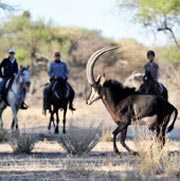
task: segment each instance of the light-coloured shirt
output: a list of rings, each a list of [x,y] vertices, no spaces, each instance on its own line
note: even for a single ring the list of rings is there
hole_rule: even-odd
[[[53,62],[50,64],[50,68],[49,69],[48,74],[50,78],[54,77],[58,78],[62,78],[64,79],[68,78],[69,74],[69,71],[67,66],[66,63],[65,63],[61,61],[62,62]]]

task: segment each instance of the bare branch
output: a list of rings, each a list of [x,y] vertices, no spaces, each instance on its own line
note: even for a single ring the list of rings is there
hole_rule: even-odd
[[[179,44],[175,35],[172,29],[168,27],[167,22],[167,20],[165,16],[164,27],[162,28],[158,28],[158,31],[169,31],[170,32],[173,39],[175,43],[179,50],[180,50],[180,44]]]
[[[5,3],[0,2],[0,8],[4,10],[10,11],[14,11],[16,9],[14,7]]]

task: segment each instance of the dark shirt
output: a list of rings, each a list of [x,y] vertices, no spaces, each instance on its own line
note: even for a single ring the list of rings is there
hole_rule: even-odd
[[[158,80],[158,71],[159,67],[157,63],[153,62],[149,62],[144,65],[145,72],[151,72],[152,77],[153,75],[154,80]]]
[[[16,59],[12,62],[14,63],[11,62],[10,58],[5,58],[5,60],[4,58],[0,64],[0,77],[3,78],[9,78],[13,76],[15,72],[16,74],[18,71],[18,65]]]

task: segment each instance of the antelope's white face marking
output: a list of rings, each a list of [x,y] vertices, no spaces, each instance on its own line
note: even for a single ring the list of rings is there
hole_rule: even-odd
[[[98,86],[91,87],[91,91],[89,97],[86,102],[88,105],[89,105],[98,100],[102,98],[102,95],[100,95],[100,88],[101,90],[103,86],[105,81],[106,81],[105,75],[98,75],[96,79],[96,85]]]
[[[88,105],[89,105],[98,100],[102,98],[101,97],[99,93],[97,88],[93,87],[91,87],[91,91],[89,97],[86,102]]]

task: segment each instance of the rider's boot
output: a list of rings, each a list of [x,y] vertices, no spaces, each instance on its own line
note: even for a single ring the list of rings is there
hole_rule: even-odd
[[[24,110],[28,108],[28,105],[23,102],[22,103],[20,107],[20,109],[23,109]]]
[[[76,110],[73,106],[72,102],[69,103],[69,108],[71,111],[75,111]]]

